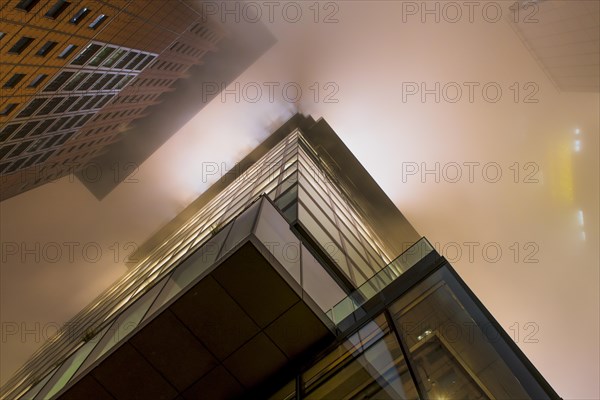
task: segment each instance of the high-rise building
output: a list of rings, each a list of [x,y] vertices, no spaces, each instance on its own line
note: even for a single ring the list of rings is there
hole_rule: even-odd
[[[222,398],[317,399],[555,399],[559,397],[450,266],[408,222],[324,120],[317,120],[297,114],[201,195],[192,205],[140,249],[139,262],[118,282],[76,316],[32,357],[2,389],[2,399],[82,399],[218,399]],[[205,170],[218,173],[218,163]]]
[[[81,169],[90,160],[100,155],[110,144],[120,140],[132,122],[145,116],[149,107],[160,103],[162,94],[173,90],[173,85],[178,79],[187,77],[189,68],[200,63],[207,52],[215,50],[224,33],[223,29],[205,17],[199,2],[183,0],[163,1],[130,0],[123,1],[7,0],[0,7],[0,201]]]

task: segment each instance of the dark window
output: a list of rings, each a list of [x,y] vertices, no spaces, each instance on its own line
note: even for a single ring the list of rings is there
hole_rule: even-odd
[[[16,160],[6,172],[9,173],[13,172],[21,166],[25,160],[25,158],[20,159]]]
[[[77,47],[76,45],[70,44],[58,55],[59,60],[60,59],[66,59]]]
[[[69,132],[64,134],[64,136],[55,144],[60,145],[66,142],[75,132],[73,131],[74,132]]]
[[[3,87],[6,88],[13,88],[27,75],[18,73],[16,74],[15,74],[5,83]]]
[[[115,47],[105,46],[101,51],[97,53],[94,57],[89,63],[90,66],[99,66],[111,53],[115,51]]]
[[[36,98],[31,101],[19,114],[17,114],[16,118],[28,117],[32,115],[37,111],[39,107],[46,102],[47,98]]]
[[[72,111],[76,111],[80,110],[83,106],[92,96],[83,96],[85,97],[81,97],[79,101],[76,103],[75,104],[71,110]]]
[[[28,12],[31,11],[40,0],[21,0],[16,6],[17,9],[20,9]]]
[[[105,95],[103,99],[97,104],[97,107],[100,108],[104,107],[114,96],[112,95]]]
[[[96,103],[98,103],[101,99],[104,96],[99,95],[97,96],[96,96],[89,102],[83,108],[83,110],[88,110],[94,108],[95,108]]]
[[[12,124],[4,127],[0,134],[0,143],[6,141],[10,135],[16,131],[21,125],[22,124]]]
[[[0,116],[4,116],[8,115],[17,107],[18,103],[9,103],[11,104],[7,104],[0,112]]]
[[[95,29],[99,27],[108,17],[108,16],[104,14],[100,14],[93,22],[88,25],[88,28],[93,29]]]
[[[97,44],[91,44],[84,49],[71,63],[71,64],[78,65],[82,65],[84,64],[91,59],[94,55],[102,46]]]
[[[125,68],[125,67],[133,58],[138,53],[134,52],[130,52],[114,67],[120,69]]]
[[[33,38],[27,37],[21,37],[13,46],[8,52],[11,54],[21,54],[34,40]]]
[[[24,152],[27,148],[33,141],[31,140],[20,143],[17,147],[16,147],[10,155],[12,157],[18,156]]]
[[[144,54],[139,54],[124,68],[129,69],[135,69],[133,68],[143,60],[141,59],[144,59],[146,55]]]
[[[79,72],[64,86],[63,90],[66,91],[72,91],[76,89],[83,80],[84,79],[89,75],[89,73]]]
[[[46,86],[43,91],[45,92],[54,91],[58,90],[69,78],[75,74],[74,72],[68,71],[64,71],[66,72],[61,72],[51,83]]]
[[[59,139],[61,135],[58,134],[53,136],[44,144],[43,149],[46,149],[50,147]]]
[[[51,41],[47,41],[38,51],[36,54],[38,56],[45,56],[59,43],[57,42]]]
[[[31,135],[38,135],[44,133],[49,126],[57,119],[53,118],[51,119],[47,119],[45,120],[39,125],[34,129]]]
[[[44,154],[40,159],[38,162],[39,163],[46,161],[54,152],[55,151],[50,151],[46,153],[44,153]]]
[[[26,168],[32,165],[42,154],[38,153],[40,154],[36,154],[29,158],[29,159],[23,166],[23,168]],[[32,149],[30,149],[30,152],[34,151],[32,145]],[[35,147],[35,144],[34,145]],[[37,151],[37,148],[36,149]]]
[[[92,90],[100,90],[116,75],[114,74],[105,74],[92,88]]]
[[[83,115],[76,115],[72,117],[71,118],[63,127],[63,129],[68,129],[72,127],[77,121],[81,119]]]
[[[94,84],[98,82],[102,76],[104,74],[100,73],[93,73],[79,88],[79,90],[87,90]]]
[[[103,65],[103,67],[113,67],[113,66],[127,51],[123,49],[119,49],[110,55],[110,56]]]
[[[0,173],[4,171],[10,164],[10,162],[7,162],[0,164]]]
[[[28,86],[28,87],[33,88],[37,87],[41,83],[46,79],[48,75],[46,74],[39,74],[34,78]]]
[[[50,129],[54,131],[61,130],[62,125],[71,117],[67,116],[65,117],[63,117],[57,120],[55,124]]]
[[[69,21],[71,23],[76,25],[80,23],[90,12],[91,11],[88,7],[84,7],[78,11]]]
[[[70,4],[70,2],[62,0],[58,0],[48,11],[45,15],[46,17],[50,18],[55,19],[63,13]]]
[[[95,114],[91,113],[89,114],[85,114],[83,118],[79,120],[75,126],[77,128],[82,126]]]
[[[58,108],[55,111],[57,114],[65,112],[79,97],[77,96],[70,96],[62,102]]]
[[[10,145],[6,145],[0,148],[0,159],[3,159],[15,146],[15,144],[8,144]]]
[[[65,98],[63,97],[54,97],[47,102],[44,107],[41,108],[37,115],[46,115],[52,112],[52,110]]]
[[[24,137],[30,134],[40,121],[33,121],[27,123],[14,135],[13,139],[19,139]]]

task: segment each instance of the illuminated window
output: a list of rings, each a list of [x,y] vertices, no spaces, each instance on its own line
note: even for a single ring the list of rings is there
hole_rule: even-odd
[[[72,24],[76,25],[80,23],[90,12],[91,11],[88,7],[84,7],[78,11],[69,21]]]
[[[38,51],[36,54],[38,56],[45,56],[59,43],[57,42],[51,41],[47,41]]]
[[[46,74],[39,74],[34,78],[28,86],[28,87],[33,88],[37,87],[41,83],[46,79],[48,75]]]
[[[103,14],[100,14],[93,22],[89,24],[88,28],[92,29],[96,29],[97,28],[108,18],[107,15]]]
[[[58,58],[60,59],[64,59],[68,57],[77,47],[76,45],[70,44],[59,54]]]

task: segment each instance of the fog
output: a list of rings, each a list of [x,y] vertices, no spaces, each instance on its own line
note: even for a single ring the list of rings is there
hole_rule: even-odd
[[[206,165],[217,163],[224,173],[269,135],[273,129],[296,112],[324,117],[421,235],[426,236],[447,259],[552,386],[565,399],[600,398],[598,384],[600,352],[598,240],[599,124],[600,94],[559,91],[506,21],[490,22],[476,13],[472,22],[465,18],[455,23],[405,18],[401,2],[353,2],[319,3],[318,24],[307,2],[298,23],[275,12],[271,20],[266,13],[260,19],[277,38],[277,43],[218,96],[103,200],[99,202],[75,177],[67,177],[0,203],[2,252],[0,317],[4,326],[16,326],[20,334],[2,335],[1,382],[5,382],[42,342],[45,332],[51,333],[128,270],[123,262],[128,254],[181,211],[220,176],[206,173]],[[68,252],[70,242],[75,242],[72,258]]]

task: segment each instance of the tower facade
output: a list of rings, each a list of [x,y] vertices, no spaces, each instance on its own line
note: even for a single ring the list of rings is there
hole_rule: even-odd
[[[296,114],[201,196],[183,215],[156,235],[137,256],[140,260],[121,280],[71,320],[54,339],[45,344],[2,390],[2,398],[75,398],[201,398],[344,399],[357,398],[412,399],[462,398],[485,399],[506,398],[555,399],[557,395],[449,265],[413,228],[324,121]]]
[[[125,134],[132,122],[145,116],[149,107],[160,103],[162,94],[173,90],[173,84],[179,79],[187,77],[189,68],[200,63],[207,52],[215,51],[224,34],[222,29],[205,18],[198,2],[179,0],[169,2],[132,0],[123,1],[7,0],[0,7],[0,170],[0,201],[79,170]]]

